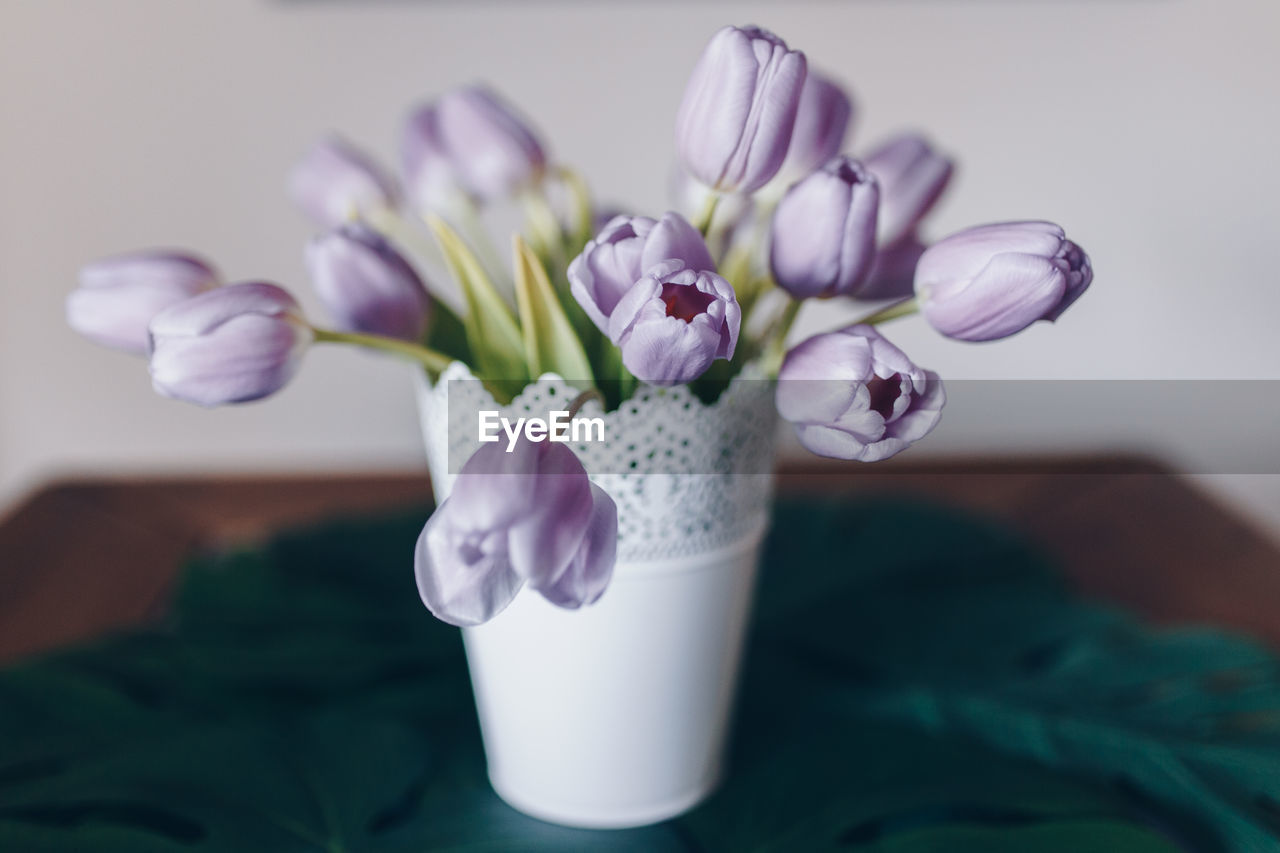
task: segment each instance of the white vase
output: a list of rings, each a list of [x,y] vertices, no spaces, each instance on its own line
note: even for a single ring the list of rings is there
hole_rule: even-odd
[[[713,405],[705,406],[684,389],[643,389],[615,412],[603,413],[595,402],[583,406],[582,415],[605,418],[605,440],[572,445],[594,481],[611,494],[619,509],[619,553],[612,583],[599,602],[576,611],[558,608],[527,588],[491,622],[463,631],[491,782],[499,795],[517,809],[544,820],[576,827],[617,828],[648,824],[678,815],[706,797],[718,784],[762,540],[768,526],[776,416],[769,386],[747,370]],[[438,502],[447,498],[455,472],[475,448],[478,410],[496,410],[513,419],[564,408],[577,392],[557,377],[546,375],[506,406],[498,406],[462,364],[454,363],[434,386],[423,381],[420,398],[427,455]]]

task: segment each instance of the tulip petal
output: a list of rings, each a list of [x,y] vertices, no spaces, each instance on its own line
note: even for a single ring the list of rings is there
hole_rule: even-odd
[[[350,224],[311,241],[306,250],[306,261],[315,289],[339,328],[346,331],[371,333],[409,341],[418,341],[425,331],[429,317],[430,299],[420,277],[399,252],[377,233],[360,224]]]
[[[1062,300],[1066,287],[1066,276],[1059,264],[1036,255],[1007,252],[992,257],[978,275],[962,289],[951,292],[947,298],[926,300],[922,309],[929,323],[950,337],[970,341],[987,341],[1010,336],[1042,318]]]
[[[454,524],[450,509],[451,497],[438,507],[424,527],[415,550],[415,577],[422,601],[436,617],[450,624],[466,627],[484,623],[509,606],[524,582],[511,568],[506,556],[502,533],[475,533]]]
[[[532,584],[545,598],[560,607],[574,609],[591,604],[598,600],[611,581],[616,560],[618,518],[616,504],[602,488],[591,484],[592,508],[590,519],[578,549],[559,575],[541,584]]]
[[[150,361],[150,371],[155,390],[163,395],[204,406],[249,402],[272,394],[285,385],[296,371],[301,353],[310,341],[310,332],[276,318],[250,313],[229,318],[210,335],[163,337],[153,334],[154,345]]]
[[[153,337],[197,336],[206,334],[231,319],[248,314],[270,317],[301,316],[300,306],[288,291],[276,285],[265,282],[249,282],[208,291],[174,305],[155,317],[149,328]]]

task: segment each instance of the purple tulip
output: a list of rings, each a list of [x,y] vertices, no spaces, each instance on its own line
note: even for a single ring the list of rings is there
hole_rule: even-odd
[[[205,292],[168,308],[156,316],[150,324],[151,347],[150,370],[155,390],[163,395],[206,406],[252,401],[270,395],[285,385],[295,372],[302,354],[314,338],[298,304],[288,292],[273,284],[256,282],[228,286]]]
[[[870,271],[864,284],[857,289],[856,297],[865,300],[901,299],[912,295],[914,288],[914,278],[916,267],[926,247],[915,235],[911,235],[890,247],[882,248],[877,251]]]
[[[693,270],[679,260],[667,260],[652,268],[626,292],[610,316],[607,334],[620,347],[624,366],[639,379],[652,385],[674,385],[689,382],[702,375],[716,358],[732,358],[741,325],[741,313],[732,285],[713,272]]]
[[[101,345],[144,356],[148,350],[148,326],[155,315],[171,305],[218,286],[220,277],[208,263],[190,254],[167,251],[149,251],[116,256],[96,261],[81,268],[78,288],[69,295],[66,304],[67,323],[78,333]]]
[[[306,260],[315,289],[339,328],[346,331],[370,333],[412,341],[420,340],[426,329],[430,308],[430,299],[421,279],[401,255],[379,234],[360,224],[351,224],[312,240],[306,250]]]
[[[608,332],[610,317],[623,296],[646,272],[661,262],[674,259],[695,272],[713,271],[717,268],[700,233],[678,213],[668,212],[659,220],[641,216],[618,216],[608,222],[598,235],[585,246],[581,254],[570,263],[568,274],[572,293],[584,310],[602,331]]]
[[[419,212],[450,210],[458,197],[469,194],[450,157],[441,137],[438,105],[432,102],[415,110],[407,117],[401,136],[401,174],[407,196]]]
[[[406,125],[402,141],[402,160],[406,183],[416,204],[427,210],[448,206],[452,194],[462,191],[483,202],[506,197],[540,181],[546,166],[546,155],[535,133],[518,115],[493,92],[481,86],[466,86],[447,92],[436,101],[414,111]]]
[[[934,206],[948,185],[953,172],[953,161],[935,151],[922,136],[906,133],[892,138],[864,158],[863,163],[880,184],[879,246],[890,247],[910,237],[919,223]]]
[[[296,205],[315,222],[325,228],[331,228],[376,211],[395,207],[397,197],[395,184],[371,158],[339,137],[331,136],[318,142],[294,167],[290,176],[290,193]]]
[[[906,355],[869,325],[856,325],[836,332],[821,334],[805,340],[790,351],[780,368],[775,400],[781,416],[794,424],[800,443],[820,456],[870,462],[889,458],[925,436],[937,425],[946,396],[938,374],[915,366]]]
[[[770,242],[770,263],[775,282],[797,299],[854,294],[864,281],[874,259],[876,222],[879,194],[875,179],[856,161],[840,155],[792,187],[779,203],[773,217]]]
[[[835,82],[811,70],[805,78],[789,147],[780,174],[800,177],[818,168],[841,152],[847,136],[853,113],[853,104],[847,93]]]
[[[676,146],[689,173],[719,192],[752,192],[767,183],[780,169],[788,151],[806,74],[805,55],[789,49],[779,37],[758,27],[724,27],[712,37],[691,74],[676,120]]]
[[[920,258],[915,275],[915,290],[926,320],[945,336],[968,341],[986,341],[1010,336],[1038,320],[1056,320],[1090,285],[1093,275],[1090,259],[1079,246],[1067,239],[1061,226],[1045,221],[1023,221],[973,227],[949,236],[928,248]]]
[[[449,498],[437,508],[420,535],[415,556],[415,572],[422,601],[435,616],[457,626],[483,624],[504,609],[526,583],[559,607],[576,608],[598,601],[611,579],[616,556],[617,508],[604,490],[590,482],[580,461],[563,443],[519,441],[509,454],[503,444],[484,444],[461,468]]]

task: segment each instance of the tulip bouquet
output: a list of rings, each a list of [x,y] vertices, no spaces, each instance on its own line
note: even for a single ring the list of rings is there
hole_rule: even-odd
[[[946,397],[937,373],[919,367],[879,331],[889,321],[919,312],[941,334],[964,341],[989,341],[1014,334],[1037,320],[1055,320],[1091,283],[1089,257],[1053,223],[1029,221],[982,225],[927,243],[920,225],[948,185],[953,163],[918,135],[902,134],[856,158],[843,152],[855,109],[848,94],[772,33],[755,27],[726,27],[713,36],[694,69],[675,119],[678,210],[655,215],[601,215],[580,175],[549,159],[542,140],[510,106],[485,87],[456,88],[413,112],[404,126],[400,180],[339,137],[322,140],[295,166],[289,184],[294,201],[324,230],[305,250],[312,284],[334,325],[314,326],[288,291],[265,281],[224,285],[212,266],[187,252],[143,252],[87,265],[66,309],[71,326],[100,343],[146,355],[157,392],[205,406],[255,401],[284,387],[313,343],[338,343],[381,350],[419,362],[433,382],[454,362],[465,363],[500,404],[546,374],[556,374],[597,405],[612,411],[639,392],[685,385],[703,402],[714,401],[748,366],[776,382],[776,408],[807,448],[823,456],[871,462],[891,457],[935,427]],[[572,609],[597,601],[609,583],[616,559],[617,507],[568,446],[524,436],[513,446],[486,444],[460,469],[451,493],[426,524],[416,555],[418,587],[432,613],[453,624],[474,625],[494,617],[526,585],[556,605]],[[863,300],[869,306],[860,322],[787,346],[789,330],[803,304],[828,300]],[[487,233],[483,218],[495,209],[516,212],[523,220],[506,261]]]

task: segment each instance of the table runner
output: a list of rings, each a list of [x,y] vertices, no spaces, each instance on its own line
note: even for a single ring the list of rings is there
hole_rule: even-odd
[[[1069,594],[1046,558],[1006,529],[938,507],[893,500],[810,500],[781,501],[766,549],[726,783],[708,802],[677,820],[637,830],[594,832],[550,826],[510,810],[488,788],[459,632],[432,619],[417,599],[411,549],[428,509],[333,522],[283,533],[267,543],[193,558],[162,624],[27,662],[0,673],[0,851],[420,851],[425,850],[852,851],[1261,851],[1280,848],[1280,690],[1274,656],[1249,641],[1206,629],[1159,630]]]

